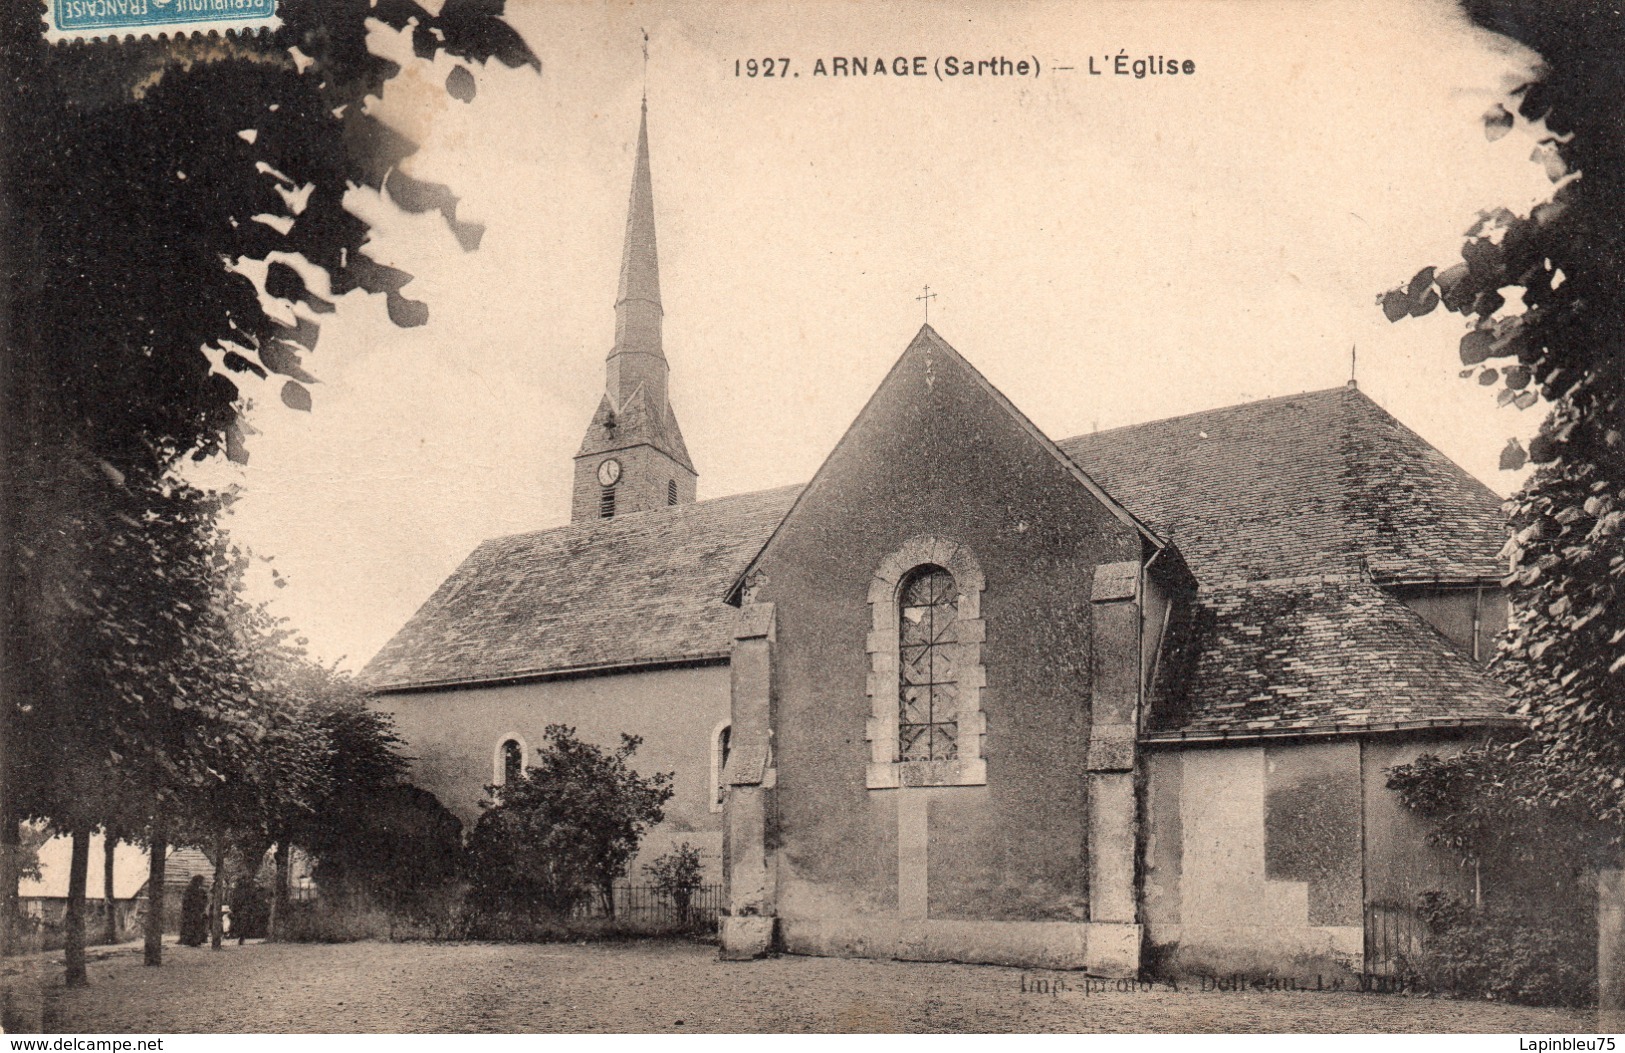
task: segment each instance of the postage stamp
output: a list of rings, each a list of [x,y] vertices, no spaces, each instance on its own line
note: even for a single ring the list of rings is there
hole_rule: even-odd
[[[138,35],[275,28],[278,24],[276,0],[46,0],[46,37],[54,41],[88,40]]]

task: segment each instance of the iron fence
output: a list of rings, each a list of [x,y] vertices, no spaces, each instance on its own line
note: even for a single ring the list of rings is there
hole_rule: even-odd
[[[1415,908],[1403,903],[1391,901],[1373,901],[1364,907],[1364,972],[1367,976],[1399,980],[1405,979],[1412,973],[1412,964],[1422,953],[1427,929]]]
[[[577,918],[612,918],[641,926],[703,931],[714,931],[723,903],[723,887],[719,884],[701,885],[683,902],[676,896],[654,885],[615,885],[610,897],[598,892],[577,905],[571,916]]]

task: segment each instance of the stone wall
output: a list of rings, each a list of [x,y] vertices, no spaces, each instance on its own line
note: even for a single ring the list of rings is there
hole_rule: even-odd
[[[1093,586],[1100,565],[1127,563],[1126,590],[1101,599],[1135,606],[1142,539],[954,358],[915,347],[900,362],[781,526],[749,581],[747,598],[774,609],[771,753],[776,782],[767,816],[778,938],[789,952],[1095,967],[1122,974],[1137,964],[1138,930],[1133,923],[1133,734],[1101,758],[1101,769],[1126,788],[1103,813],[1091,804],[1092,693],[1106,671],[1114,687],[1111,720],[1132,726],[1141,663],[1138,610],[1112,619],[1127,638],[1095,649]],[[900,771],[889,781],[875,772],[879,713],[896,714],[896,672],[885,640],[875,640],[873,603],[894,603],[881,571],[910,548],[941,550],[931,561],[955,569],[960,547],[972,555],[985,586],[974,603],[979,667],[959,670],[979,685],[976,726],[960,716],[964,759],[979,748],[986,768],[955,762]],[[1099,908],[1115,912],[1106,924],[1092,914],[1091,845],[1102,836],[1118,839],[1129,889]],[[955,584],[970,590],[969,572],[961,570]]]
[[[602,487],[597,478],[598,467],[603,461],[613,458],[622,464],[622,475],[616,486],[616,516],[667,507],[669,486],[674,481],[677,491],[677,504],[690,504],[696,500],[697,478],[691,471],[651,445],[641,444],[575,458],[572,490],[572,523],[589,522],[599,519]]]

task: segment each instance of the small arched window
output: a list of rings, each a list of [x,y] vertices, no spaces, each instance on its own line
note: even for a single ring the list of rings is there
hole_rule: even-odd
[[[957,591],[953,575],[939,566],[925,565],[910,572],[899,591],[899,710],[898,761],[954,760],[958,756],[957,739],[959,704],[955,654],[957,642]]]
[[[678,502],[678,488],[675,479],[668,480],[667,495],[667,499],[668,505],[675,506]]]
[[[600,518],[612,518],[616,512],[616,487],[611,485],[601,487],[599,510]]]
[[[497,785],[506,785],[522,776],[524,769],[525,744],[517,735],[510,734],[503,739],[498,746],[494,760],[494,780]]]
[[[731,724],[724,722],[713,729],[711,749],[711,793],[710,810],[714,812],[722,809],[724,803],[727,786],[725,781],[726,769],[731,750]]]

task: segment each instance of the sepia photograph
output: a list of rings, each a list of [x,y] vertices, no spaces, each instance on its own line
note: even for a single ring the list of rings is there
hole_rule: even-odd
[[[756,1034],[1500,1035],[1527,1050],[1611,1050],[1625,1017],[1625,14],[1606,0],[905,0],[13,0],[0,25],[0,1029],[71,1043],[10,1048],[161,1050],[188,1035]]]

